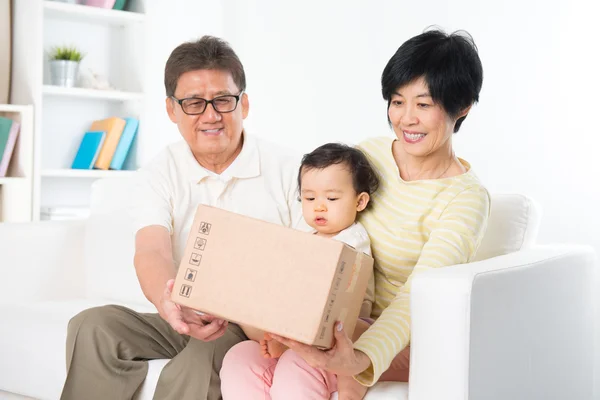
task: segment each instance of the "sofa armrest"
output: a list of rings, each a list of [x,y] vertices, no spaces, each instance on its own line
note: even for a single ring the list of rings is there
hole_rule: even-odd
[[[84,221],[47,221],[31,223],[8,223],[0,224],[0,281],[3,287],[0,291],[0,303],[12,302],[62,299],[66,298],[83,297],[84,293],[84,270],[83,257]]]
[[[409,398],[413,400],[448,399],[545,399],[553,398],[592,399],[593,381],[593,328],[594,322],[593,283],[596,277],[597,260],[594,251],[590,247],[561,245],[557,246],[541,246],[478,262],[428,271],[416,276],[412,285],[411,305],[412,321],[411,366]]]

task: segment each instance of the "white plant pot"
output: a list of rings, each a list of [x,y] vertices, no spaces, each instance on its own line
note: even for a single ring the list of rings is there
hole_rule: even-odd
[[[50,63],[51,81],[52,85],[67,87],[72,87],[76,86],[77,78],[78,76],[79,62],[75,61],[59,60],[51,60]]]

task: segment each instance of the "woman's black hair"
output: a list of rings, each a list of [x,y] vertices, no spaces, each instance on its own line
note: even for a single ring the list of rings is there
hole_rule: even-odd
[[[397,90],[419,78],[423,77],[429,89],[429,93],[434,101],[442,106],[451,117],[455,118],[468,107],[478,101],[483,79],[483,69],[474,40],[467,32],[461,31],[448,34],[440,30],[429,30],[404,42],[388,62],[382,73],[381,81],[383,98],[387,101],[389,109],[392,96]],[[466,116],[458,119],[455,125],[454,132],[458,131]]]

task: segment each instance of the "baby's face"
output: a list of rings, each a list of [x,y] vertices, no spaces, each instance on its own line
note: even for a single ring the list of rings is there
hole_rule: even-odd
[[[331,236],[335,235],[354,223],[358,211],[361,210],[359,195],[355,192],[352,181],[352,175],[344,164],[336,164],[323,169],[310,169],[302,173],[301,182],[301,198],[304,220],[313,228],[321,234]]]

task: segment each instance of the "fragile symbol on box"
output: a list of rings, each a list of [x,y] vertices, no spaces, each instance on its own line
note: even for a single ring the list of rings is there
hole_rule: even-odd
[[[206,239],[200,238],[196,238],[194,245],[194,248],[202,251],[205,249],[206,243],[207,242]]]
[[[199,266],[201,261],[202,256],[201,255],[196,253],[192,253],[190,257],[190,261],[189,262],[190,264],[195,266]]]
[[[186,285],[182,285],[180,292],[180,295],[185,297],[189,297],[191,293],[192,287],[193,286]]]
[[[211,227],[211,225],[210,223],[202,222],[201,221],[199,229],[199,233],[207,235],[209,235]]]
[[[197,271],[193,269],[187,268],[186,274],[184,279],[189,281],[194,282],[195,280]]]

